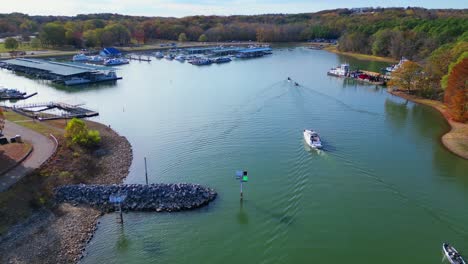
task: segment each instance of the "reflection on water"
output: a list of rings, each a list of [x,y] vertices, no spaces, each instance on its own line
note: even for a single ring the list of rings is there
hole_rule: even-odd
[[[69,93],[80,93],[84,91],[103,90],[116,87],[118,80],[114,80],[112,81],[101,82],[99,83],[85,84],[69,86],[63,85],[65,84],[54,83],[50,82],[50,86],[55,88],[58,90],[63,91]]]
[[[129,248],[131,244],[131,243],[130,239],[128,239],[126,234],[125,233],[124,224],[120,224],[120,228],[118,228],[118,232],[119,232],[118,238],[116,242],[116,247],[118,252],[126,252]]]
[[[247,225],[249,221],[248,215],[243,206],[243,202],[244,203],[241,199],[240,204],[239,211],[237,215],[237,220],[239,224],[243,225]]]
[[[395,128],[400,129],[404,128],[405,125],[407,121],[408,111],[408,101],[406,100],[402,102],[397,102],[395,101],[391,98],[387,98],[385,99],[384,108],[386,113],[386,117]]]

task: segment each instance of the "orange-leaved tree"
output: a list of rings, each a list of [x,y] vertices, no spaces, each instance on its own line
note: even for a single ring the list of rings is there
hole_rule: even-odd
[[[461,55],[457,61],[450,66],[450,68],[447,83],[447,87],[445,91],[444,100],[453,119],[460,122],[464,122],[468,121],[468,56],[468,52],[466,52]]]
[[[2,133],[4,128],[5,123],[4,119],[5,119],[2,108],[0,106],[0,133]]]
[[[388,84],[389,86],[396,87],[403,89],[408,91],[408,93],[412,90],[418,89],[421,82],[422,74],[422,67],[416,63],[411,61],[406,61],[396,70],[391,74],[391,79]]]

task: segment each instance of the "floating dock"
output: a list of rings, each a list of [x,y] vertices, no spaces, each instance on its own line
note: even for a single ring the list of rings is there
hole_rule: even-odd
[[[76,118],[87,118],[97,116],[100,114],[98,112],[81,107],[81,105],[73,105],[65,103],[59,102],[47,102],[45,103],[37,103],[21,105],[16,105],[12,107],[12,110],[23,115],[42,121],[47,120],[67,119]],[[58,109],[63,111],[65,113],[59,114],[61,115],[46,113],[45,111],[51,110]]]
[[[29,98],[38,94],[37,92],[27,95],[26,93],[20,92],[16,90],[12,89],[0,89],[0,100],[24,100]]]
[[[98,82],[106,79],[110,72],[115,74],[115,69],[109,67],[90,65],[81,63],[77,63],[49,61],[40,59],[32,59],[19,58],[15,59],[4,60],[0,67],[10,70],[27,74],[34,77],[59,82],[66,84],[71,81],[79,79],[87,80],[90,83]],[[112,80],[121,79],[120,77],[117,77]]]
[[[149,56],[146,57],[148,58],[144,58],[141,56],[134,56],[130,55],[125,57],[128,58],[126,59],[133,60],[142,61],[151,62],[151,60]]]

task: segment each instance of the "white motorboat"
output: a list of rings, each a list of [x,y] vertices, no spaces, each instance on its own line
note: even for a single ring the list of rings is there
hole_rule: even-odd
[[[89,62],[100,63],[104,61],[104,58],[101,56],[98,55],[94,56],[89,56],[88,59]]]
[[[186,59],[185,56],[181,55],[179,55],[175,57],[175,61],[176,60],[180,62],[185,62]]]
[[[161,52],[156,52],[155,55],[156,58],[160,59],[164,57],[164,54]]]
[[[86,54],[81,53],[80,54],[74,55],[72,59],[73,61],[78,62],[88,61],[89,60],[88,56],[84,55]]]
[[[443,244],[442,248],[445,255],[451,264],[466,264],[466,263],[462,257],[455,248],[447,243],[443,243]]]
[[[316,149],[320,149],[322,148],[322,144],[319,136],[318,133],[312,130],[306,130],[308,129],[304,130],[303,135],[306,142],[310,147]]]
[[[122,58],[112,58],[104,61],[104,65],[109,66],[121,65],[125,64],[129,64],[129,60]]]
[[[350,70],[349,69],[349,64],[345,64],[347,63],[343,64],[342,64],[338,67],[330,69],[327,73],[329,75],[340,77],[346,77],[348,74]]]
[[[176,57],[175,56],[171,54],[167,54],[167,55],[163,57],[168,60],[172,60]]]

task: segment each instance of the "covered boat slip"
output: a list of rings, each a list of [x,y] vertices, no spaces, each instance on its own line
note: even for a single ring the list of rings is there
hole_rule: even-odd
[[[18,58],[4,61],[3,67],[11,70],[25,73],[44,79],[64,82],[74,77],[89,78],[92,83],[96,78],[90,78],[99,75],[105,75],[116,70],[114,68],[90,65],[80,63],[60,62],[37,59],[32,59]]]

